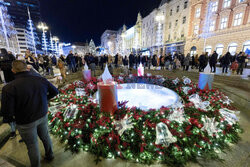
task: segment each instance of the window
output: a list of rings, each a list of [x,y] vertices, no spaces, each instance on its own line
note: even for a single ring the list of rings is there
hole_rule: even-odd
[[[212,12],[216,12],[218,7],[218,1],[214,2],[212,4]]]
[[[243,46],[243,52],[247,52],[245,51],[250,50],[250,41],[248,41],[244,43]]]
[[[187,23],[186,22],[186,16],[184,16],[183,19],[183,24]]]
[[[170,40],[170,33],[168,36],[168,40]]]
[[[169,30],[171,27],[171,21],[169,24]]]
[[[239,13],[235,15],[234,22],[234,26],[239,26],[241,24],[243,13]]]
[[[190,50],[190,55],[192,56],[196,54],[196,51],[197,49],[194,45]]]
[[[185,3],[184,1],[184,9],[186,9],[188,4],[187,0]]]
[[[196,25],[194,27],[194,34],[197,35],[198,35],[199,27],[200,26]]]
[[[176,13],[180,12],[179,11],[179,6],[177,6]]]
[[[217,45],[215,50],[219,57],[218,58],[222,55],[224,46],[221,44],[219,44]]]
[[[195,15],[197,19],[198,18],[200,17],[201,10],[202,9],[198,8],[197,7]]]
[[[175,26],[179,25],[178,24],[178,20],[175,21]]]
[[[226,8],[230,7],[231,3],[231,0],[224,0],[224,2],[223,7]]]
[[[172,16],[172,8],[170,11],[170,16]]]
[[[206,52],[210,55],[212,51],[212,47],[211,46],[207,46],[205,49],[205,53]]]
[[[245,1],[246,0],[239,0],[239,3],[241,3]]]
[[[229,18],[225,17],[221,19],[221,22],[220,29],[224,29],[227,28],[227,23],[228,19]]]
[[[209,32],[216,30],[215,29],[215,20],[211,22],[210,23],[209,28]]]
[[[229,51],[231,55],[235,55],[236,53],[237,48],[237,44],[235,43],[231,43],[228,48],[228,52]]]

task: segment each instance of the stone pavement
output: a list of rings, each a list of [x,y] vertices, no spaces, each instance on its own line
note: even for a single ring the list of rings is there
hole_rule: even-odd
[[[224,162],[212,161],[214,160],[205,161],[201,159],[196,163],[188,163],[185,167],[200,167],[204,166],[209,167],[250,167],[250,80],[244,80],[238,76],[232,77],[216,75],[214,82],[214,87],[219,89],[224,92],[234,101],[234,105],[241,111],[240,116],[240,123],[243,128],[245,132],[241,135],[242,139],[239,143],[235,145],[231,145],[231,150],[226,150],[226,152],[220,154],[220,157],[225,160]],[[72,155],[69,151],[64,152],[63,146],[58,139],[52,136],[54,147],[55,158],[53,162],[49,164],[42,160],[42,167],[100,167],[114,166],[121,167],[142,167],[146,165],[137,164],[118,159],[114,160],[115,159],[109,160],[105,159],[96,165],[94,161],[95,160],[95,156],[89,153],[83,152],[76,154]],[[14,139],[9,139],[7,143],[0,149],[0,158],[1,158],[18,167],[24,167],[29,165],[27,150],[24,143],[19,143],[20,136],[19,135]],[[198,80],[198,74],[194,72],[186,72],[180,71],[176,72],[162,71],[148,71],[154,75],[158,74],[171,77],[173,78],[178,77],[186,76],[190,78],[195,82],[199,81]],[[40,145],[40,149],[42,153],[42,157],[44,156],[44,152],[41,142]],[[156,164],[150,166],[154,167],[160,167],[166,165]],[[80,78],[81,76],[80,72],[78,78]]]

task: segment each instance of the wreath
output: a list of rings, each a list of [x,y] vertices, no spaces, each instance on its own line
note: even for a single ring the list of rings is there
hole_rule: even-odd
[[[206,158],[219,159],[218,154],[225,149],[228,148],[230,143],[237,143],[240,139],[239,135],[243,130],[241,129],[237,115],[239,114],[232,105],[232,101],[224,94],[217,89],[207,90],[201,90],[187,77],[172,79],[159,76],[148,76],[140,77],[129,75],[131,76],[117,76],[113,79],[119,84],[126,83],[145,83],[163,86],[174,91],[183,99],[173,106],[145,111],[135,107],[130,108],[126,107],[126,102],[118,102],[118,108],[113,115],[101,112],[99,106],[93,96],[97,91],[97,83],[102,79],[92,78],[90,82],[82,81],[76,81],[60,89],[60,94],[51,100],[49,108],[49,125],[52,134],[58,137],[65,147],[65,150],[69,150],[73,153],[77,153],[81,151],[87,151],[96,155],[98,163],[100,157],[107,158],[118,158],[148,164],[157,162],[172,165],[182,166],[189,161],[197,161],[197,158]]]

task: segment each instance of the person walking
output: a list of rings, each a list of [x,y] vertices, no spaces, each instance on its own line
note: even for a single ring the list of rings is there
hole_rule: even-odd
[[[216,66],[218,55],[216,52],[217,51],[214,51],[209,60],[209,64],[211,69],[211,72],[214,73],[216,72]]]
[[[58,90],[46,79],[42,77],[30,74],[27,70],[27,64],[23,61],[19,60],[15,60],[12,64],[12,70],[15,74],[15,80],[4,86],[2,90],[1,109],[5,123],[7,123],[11,120],[16,120],[17,128],[21,137],[26,145],[27,146],[29,159],[30,159],[31,167],[40,167],[40,157],[39,144],[37,138],[38,137],[40,138],[43,144],[45,151],[45,159],[49,161],[54,159],[52,144],[49,134],[48,127],[48,119],[47,115],[48,111],[48,100],[52,98],[58,94]]]
[[[189,52],[185,58],[184,57],[183,67],[183,71],[186,71],[184,70],[188,71],[190,63],[190,54]]]
[[[14,75],[12,71],[11,70],[11,66],[12,62],[16,59],[15,58],[12,54],[8,54],[7,50],[5,49],[1,49],[0,60],[0,68],[2,72],[3,70],[4,77],[4,81],[2,81],[7,83],[13,80],[14,80]]]
[[[62,77],[64,81],[65,84],[66,78],[66,72],[64,62],[60,59],[58,59],[58,67],[60,71]]]
[[[199,72],[203,72],[206,66],[205,63],[206,65],[206,57],[204,53],[201,55],[200,56],[198,60],[199,60]]]
[[[221,58],[222,68],[222,73],[228,73],[228,67],[230,63],[231,58],[231,54],[228,52]]]
[[[244,52],[243,51],[239,57],[237,57],[238,65],[239,63],[237,71],[237,76],[238,74],[242,75],[243,74],[243,70],[245,66],[245,64],[246,56]]]
[[[73,51],[70,51],[66,58],[66,61],[68,66],[69,72],[73,72],[72,73],[75,71],[74,62],[73,63],[74,59],[74,56],[72,52]]]

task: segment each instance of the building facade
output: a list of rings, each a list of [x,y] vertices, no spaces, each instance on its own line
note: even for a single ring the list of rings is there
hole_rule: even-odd
[[[29,18],[28,15],[27,8],[29,8],[32,20],[36,26],[41,20],[40,5],[40,4],[39,0],[4,0],[5,3],[8,9],[8,12],[15,25],[16,28],[26,28],[27,26],[27,22]]]
[[[189,7],[189,1],[187,0],[173,0],[163,4],[166,6],[164,6],[167,12],[166,13],[166,19],[165,23],[166,27],[164,35],[165,35],[165,47],[166,53],[180,52],[183,53],[184,51],[184,47],[188,31],[188,27]]]
[[[37,24],[41,21],[40,4],[39,0],[3,0],[8,10],[8,14],[10,15],[11,19],[14,23],[15,28],[20,30],[20,29],[24,30],[25,28],[28,32],[30,37],[27,37],[27,40],[29,40],[33,33],[35,44],[33,44],[33,47],[27,47],[27,49],[31,49],[31,51],[36,52],[40,52],[42,48],[41,43],[39,37],[41,38],[42,34],[36,30]],[[31,35],[31,25],[33,30]],[[23,43],[23,41],[18,41],[19,43]],[[20,46],[24,48],[24,45]],[[20,48],[20,50],[24,50],[22,49]]]
[[[14,27],[14,25],[10,18],[6,5],[2,0],[0,0],[0,22],[1,20],[0,29],[1,33],[0,34],[0,47],[3,48],[7,49],[7,50],[12,52],[15,53],[19,53],[17,38],[17,33]]]
[[[191,52],[191,54],[202,54],[200,53],[205,52],[212,53],[210,52],[215,51],[220,55],[224,54],[229,51],[233,55],[241,51],[245,51],[246,49],[250,49],[250,0],[191,0],[190,3],[190,14],[188,36],[187,42],[185,48],[185,53]]]
[[[127,28],[124,24],[121,36],[123,38],[121,39],[122,43],[122,53],[127,55],[131,53],[131,52],[136,53],[137,53],[141,50],[142,38],[142,18],[140,13],[138,13],[137,18],[136,24],[128,29]]]
[[[24,54],[25,54],[25,53],[27,49],[32,50],[33,50],[32,38],[31,40],[29,32],[26,29],[22,28],[16,28],[17,34],[17,39],[18,43],[19,53]]]
[[[148,51],[151,53],[155,52],[155,50],[157,46],[157,37],[156,39],[157,33],[157,26],[155,18],[156,18],[157,10],[155,9],[148,15],[142,19],[142,39],[141,50],[145,52]]]

